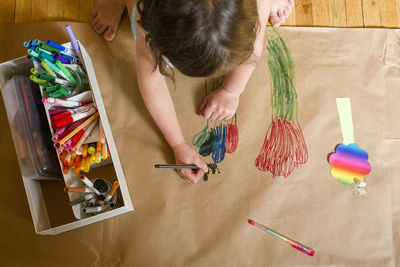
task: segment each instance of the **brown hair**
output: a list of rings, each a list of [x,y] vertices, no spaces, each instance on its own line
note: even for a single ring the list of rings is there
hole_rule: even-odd
[[[187,76],[202,77],[221,74],[246,61],[253,52],[256,35],[258,28],[258,16],[256,0],[139,0],[136,6],[141,17],[138,22],[146,32],[145,39],[155,61],[154,71],[158,66],[160,73],[173,79],[173,75],[166,73],[166,58],[180,71]]]

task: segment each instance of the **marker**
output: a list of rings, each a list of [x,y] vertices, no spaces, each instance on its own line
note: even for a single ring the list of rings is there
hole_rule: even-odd
[[[166,169],[191,169],[195,170],[200,168],[199,167],[193,164],[188,164],[190,165],[184,164],[157,164],[156,163],[155,168]]]
[[[60,50],[45,43],[41,42],[38,45],[39,47],[48,51],[52,53],[58,53],[62,52]]]
[[[55,98],[50,97],[48,98],[42,98],[42,102],[45,103],[57,106],[70,107],[78,107],[86,105],[88,103],[75,101],[70,100],[66,100]]]
[[[71,153],[68,152],[65,158],[64,159],[63,164],[66,166],[68,166],[71,160]]]
[[[67,80],[69,80],[69,79],[56,65],[51,62],[46,58],[43,59],[52,70],[61,77]]]
[[[36,57],[29,55],[26,57],[30,60],[38,62],[40,65],[41,61],[41,60]]]
[[[75,192],[88,193],[92,193],[94,192],[93,189],[86,187],[65,187],[64,190],[64,192],[68,193],[71,192]]]
[[[65,66],[60,62],[62,61],[56,60],[55,63],[60,69],[68,78],[74,85],[77,85],[77,81],[75,79]]]
[[[95,206],[93,207],[86,207],[82,209],[82,212],[86,214],[93,213],[101,212],[102,211],[106,209],[108,207],[102,206]]]
[[[60,54],[56,53],[54,55],[53,53],[53,58],[56,60],[58,60],[65,64],[70,64],[71,61]]]
[[[76,113],[64,118],[54,121],[54,123],[57,128],[62,127],[69,124],[84,118],[86,118],[90,116],[96,112],[97,110],[93,105],[89,110],[81,112]]]
[[[72,206],[73,206],[80,203],[91,199],[97,196],[93,193],[88,193],[90,194],[86,194],[83,196],[70,202],[69,205]]]
[[[56,85],[56,88],[60,88],[55,91],[50,93],[49,96],[54,98],[65,97],[71,94],[71,91],[70,90],[65,88],[60,85]]]
[[[75,143],[74,149],[75,151],[79,149],[86,140],[93,130],[94,128],[97,124],[98,120],[94,120],[88,127],[85,131],[84,133],[76,144]],[[85,157],[86,159],[88,147],[86,144],[86,150],[85,155],[86,155]],[[82,157],[83,155],[83,151],[85,148],[85,147],[83,147],[82,152]]]
[[[50,40],[48,40],[47,39],[46,44],[55,48],[61,51],[66,52],[69,50],[65,47],[57,43]]]
[[[278,233],[277,233],[270,229],[262,225],[257,223],[250,219],[248,220],[249,224],[250,224],[276,237],[288,243],[294,248],[310,256],[314,256],[315,252],[315,251],[310,248],[299,243],[293,240]]]
[[[104,144],[106,142],[104,129],[100,120],[99,127],[99,132],[100,138],[100,142]]]
[[[90,143],[88,149],[88,154],[90,155],[94,155],[94,154],[96,151],[96,143]]]
[[[72,158],[71,156],[71,160],[68,165],[69,168],[73,167],[75,162],[75,158]]]
[[[75,129],[68,134],[58,142],[56,146],[58,147],[58,146],[62,145],[69,139],[73,136],[79,131],[85,127],[91,122],[97,118],[98,118],[99,114],[97,111],[95,114],[94,114],[90,117],[84,122],[81,124]]]
[[[89,104],[81,107],[70,109],[60,109],[59,112],[53,115],[51,115],[51,119],[55,121],[69,116],[80,112],[84,112],[90,109],[93,105],[94,104]]]
[[[43,67],[48,73],[50,75],[54,77],[56,77],[56,74],[54,72],[45,61],[41,61],[40,63]]]
[[[84,120],[84,119],[81,120],[76,122],[71,125],[64,131],[60,134],[58,136],[57,140],[54,142],[57,142],[63,138],[68,134],[79,126]]]
[[[89,158],[85,158],[82,156],[80,167],[79,166],[80,171],[84,171],[85,169],[86,164],[88,159],[90,160]]]
[[[66,150],[64,150],[61,154],[59,158],[59,159],[61,163],[64,163],[64,161],[67,155],[68,154]]]
[[[107,152],[108,148],[107,146],[107,142],[105,142],[104,144],[103,142],[102,149],[102,157],[104,160],[108,158]]]
[[[39,56],[41,51],[42,52],[50,56],[52,56],[52,53],[39,47],[37,47],[34,49],[38,54],[39,52]]]
[[[81,61],[77,58],[73,56],[66,54],[62,53],[58,54],[60,55],[66,59],[70,61],[70,64],[79,64],[80,62]]]
[[[73,86],[73,83],[70,81],[58,78],[52,75],[40,74],[38,72],[38,78],[49,81],[55,83],[57,83],[61,85],[69,86]]]
[[[87,158],[88,150],[88,146],[86,143],[84,146],[83,144],[82,153],[82,157],[86,159]]]
[[[30,70],[33,75],[38,76],[41,74],[34,68],[31,68]]]
[[[101,159],[101,155],[99,158],[97,154],[93,154],[91,157],[91,161],[95,163],[100,163]]]
[[[119,187],[119,183],[118,181],[114,181],[113,185],[110,190],[105,199],[104,202],[109,202],[115,193],[118,187]]]
[[[28,49],[28,54],[32,56],[33,57],[40,59],[40,58],[39,54],[35,51],[31,49]]]
[[[32,74],[31,76],[30,74],[30,79],[34,82],[42,86],[50,86],[50,84],[45,80],[40,79],[35,76]]]
[[[80,50],[79,45],[75,37],[69,24],[68,24],[66,25],[65,26],[65,27],[69,36],[71,40],[71,42],[76,52]]]
[[[41,59],[42,58],[44,60],[46,60],[52,63],[54,63],[54,58],[52,56],[45,53],[41,51],[39,52],[38,53]]]
[[[94,193],[98,194],[96,195],[101,195],[101,193],[94,187],[92,182],[84,175],[81,175],[80,178],[83,183],[88,187],[92,189],[93,189]]]

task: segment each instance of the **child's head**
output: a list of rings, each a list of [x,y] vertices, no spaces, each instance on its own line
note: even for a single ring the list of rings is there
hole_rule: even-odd
[[[138,22],[146,32],[146,39],[155,61],[155,68],[159,68],[162,74],[167,75],[165,70],[166,66],[165,58],[169,59],[174,66],[185,75],[197,77],[202,77],[219,74],[226,72],[247,60],[253,51],[258,25],[258,16],[256,0],[139,0],[137,7],[141,18]]]

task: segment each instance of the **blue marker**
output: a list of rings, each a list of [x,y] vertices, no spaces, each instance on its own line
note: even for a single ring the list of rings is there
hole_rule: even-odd
[[[51,46],[64,52],[65,53],[69,50],[65,47],[57,43],[50,40],[47,40],[46,43]]]
[[[28,54],[27,58],[33,61],[37,61],[35,62],[41,63],[41,61],[37,58],[33,56],[29,55]]]

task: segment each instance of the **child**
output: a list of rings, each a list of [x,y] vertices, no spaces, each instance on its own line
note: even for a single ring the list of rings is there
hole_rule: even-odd
[[[269,18],[272,24],[278,26],[289,16],[295,0],[134,0],[127,0],[125,4],[122,0],[98,0],[93,10],[92,21],[93,27],[97,33],[104,33],[105,40],[113,40],[123,11],[126,5],[132,19],[132,29],[136,37],[136,55],[139,87],[146,106],[157,125],[174,152],[176,163],[197,165],[200,169],[194,172],[188,169],[177,172],[190,183],[197,183],[207,170],[207,166],[193,149],[185,141],[179,125],[172,100],[165,80],[165,76],[172,78],[166,71],[167,66],[172,65],[185,75],[197,77],[205,77],[228,73],[225,80],[219,89],[214,91],[206,97],[200,107],[200,114],[205,118],[213,120],[228,119],[235,114],[239,101],[239,96],[243,91],[256,65],[256,61],[261,54],[266,24]]]

